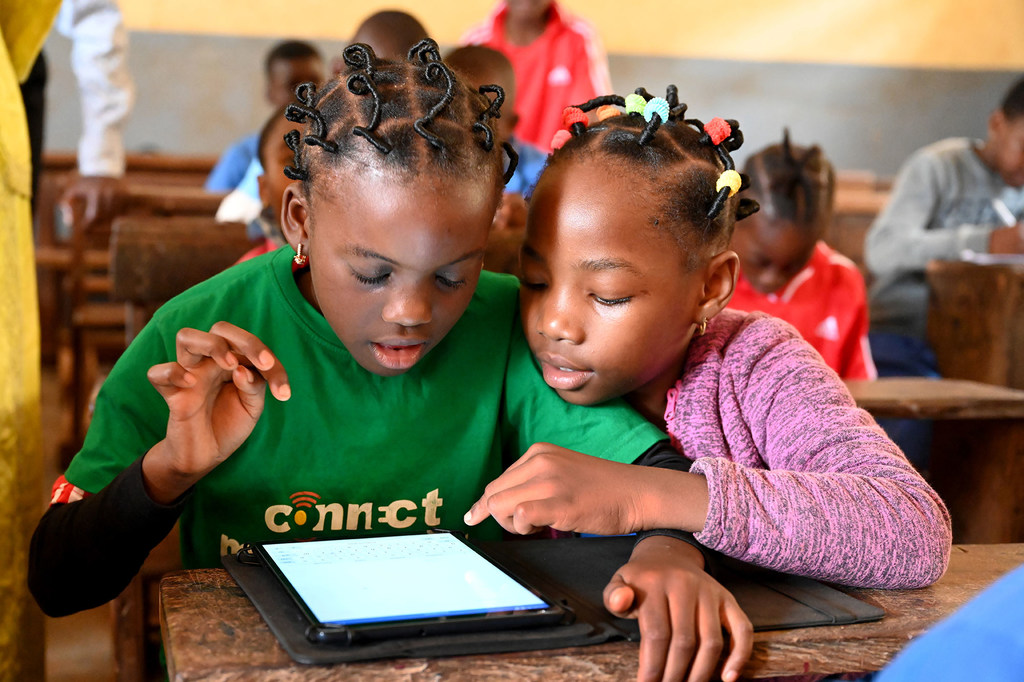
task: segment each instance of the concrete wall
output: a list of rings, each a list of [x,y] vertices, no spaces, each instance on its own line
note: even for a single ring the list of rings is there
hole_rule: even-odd
[[[679,86],[681,99],[689,104],[692,115],[705,120],[716,115],[740,120],[747,141],[737,158],[779,139],[783,126],[789,126],[795,143],[820,143],[839,169],[868,169],[885,176],[895,173],[902,159],[918,147],[948,135],[985,136],[987,117],[1018,72],[1005,70],[978,70],[705,59],[613,53],[610,57],[613,86],[622,95],[641,84],[655,93],[671,82]],[[270,111],[263,99],[262,58],[277,38],[132,31],[130,60],[137,87],[137,104],[124,136],[129,150],[215,156],[234,139],[259,128]],[[45,47],[50,69],[46,149],[73,150],[79,130],[77,92],[69,64],[69,42],[54,33]],[[316,41],[328,58],[340,53],[343,41]]]

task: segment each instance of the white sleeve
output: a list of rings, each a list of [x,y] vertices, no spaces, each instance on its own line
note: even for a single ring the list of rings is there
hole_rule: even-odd
[[[71,63],[79,88],[82,113],[82,132],[78,149],[79,170],[82,175],[123,176],[125,164],[122,128],[132,106],[134,96],[133,87],[127,64],[127,35],[117,0],[63,0],[56,24],[57,30],[72,41]]]

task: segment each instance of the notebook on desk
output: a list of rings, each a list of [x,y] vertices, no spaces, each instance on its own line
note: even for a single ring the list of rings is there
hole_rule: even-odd
[[[311,642],[306,635],[308,621],[277,578],[262,565],[240,563],[234,554],[222,558],[225,567],[247,595],[290,656],[298,662],[322,664],[388,658],[462,655],[545,649],[595,644],[616,639],[639,641],[637,621],[612,617],[603,607],[602,592],[610,577],[628,559],[634,543],[633,536],[479,543],[484,552],[509,571],[536,586],[576,614],[574,622],[525,629],[444,634],[344,645]],[[816,581],[757,569],[726,559],[716,567],[716,576],[735,596],[757,630],[779,629],[864,622],[883,618],[883,610]]]

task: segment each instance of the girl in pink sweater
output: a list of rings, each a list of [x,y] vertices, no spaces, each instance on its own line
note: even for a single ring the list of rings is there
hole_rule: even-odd
[[[467,516],[475,522],[490,513],[509,530],[526,533],[540,527],[610,534],[662,528],[689,530],[702,546],[763,567],[853,586],[907,588],[929,585],[945,572],[951,544],[950,522],[943,502],[866,412],[857,407],[841,381],[789,324],[766,315],[725,310],[737,279],[738,257],[727,248],[735,221],[757,210],[755,203],[734,196],[743,183],[729,155],[743,140],[736,121],[683,119],[685,108],[670,85],[666,98],[653,98],[642,89],[628,97],[602,97],[565,112],[568,129],[560,138],[531,200],[527,239],[522,254],[522,314],[525,332],[547,383],[569,403],[596,404],[623,394],[647,419],[666,428],[679,452],[693,462],[689,473],[604,464],[573,455],[522,459],[492,483]],[[666,576],[688,564],[704,565],[682,541],[662,537],[643,540],[604,598],[611,611],[635,613],[653,609],[673,633],[671,641],[648,655],[666,657],[665,678],[690,667],[690,679],[703,678],[699,668],[722,648],[718,614],[673,595]],[[656,562],[638,554],[653,539],[665,550]],[[740,671],[730,656],[722,678],[734,679]],[[599,122],[588,129],[584,112],[599,108]],[[671,542],[683,547],[671,561]]]

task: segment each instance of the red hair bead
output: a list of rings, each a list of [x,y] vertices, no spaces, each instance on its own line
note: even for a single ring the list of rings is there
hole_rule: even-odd
[[[712,143],[716,146],[731,135],[732,132],[731,127],[726,121],[719,117],[714,117],[704,125],[704,130],[710,136]]]
[[[563,123],[566,128],[570,128],[575,123],[581,123],[585,126],[587,126],[589,121],[588,120],[587,114],[577,107],[570,106],[563,109]]]
[[[568,130],[560,129],[554,134],[551,144],[552,149],[559,149],[563,146],[565,142],[571,139],[572,135]]]

